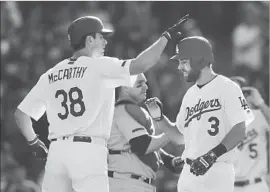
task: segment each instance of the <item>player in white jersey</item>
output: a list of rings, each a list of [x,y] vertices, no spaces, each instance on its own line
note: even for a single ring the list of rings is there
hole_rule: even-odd
[[[182,39],[177,46],[178,52],[172,59],[179,61],[179,68],[183,73],[188,82],[196,82],[187,92],[183,99],[181,107],[176,120],[176,125],[172,124],[165,116],[162,120],[157,122],[164,130],[166,134],[181,135],[180,132],[184,135],[185,147],[182,157],[186,162],[178,182],[178,192],[233,192],[234,186],[234,172],[233,159],[235,150],[233,150],[240,141],[244,139],[246,126],[253,120],[253,115],[247,103],[239,86],[228,78],[217,74],[213,71],[212,66],[214,59],[212,48],[208,40],[202,37],[195,36]]]
[[[235,181],[235,192],[269,192],[269,189],[265,180],[265,176],[267,175],[267,169],[269,152],[267,146],[266,131],[269,131],[269,119],[270,109],[265,103],[258,90],[252,87],[246,87],[248,82],[242,77],[236,76],[230,78],[238,84],[242,89],[247,101],[253,112],[256,119],[247,127],[245,140],[241,141],[237,148],[239,151],[236,158],[235,165],[236,174]]]
[[[108,57],[104,57],[104,50],[107,42],[103,37],[113,32],[104,28],[100,18],[90,16],[86,16],[77,19],[71,23],[68,29],[68,35],[71,46],[75,51],[72,57],[62,61],[42,75],[37,83],[18,107],[15,113],[15,117],[20,129],[32,148],[37,158],[45,159],[47,155],[47,150],[45,146],[38,138],[33,130],[30,117],[38,120],[46,111],[49,123],[49,139],[51,143],[46,163],[44,179],[42,186],[43,192],[68,192],[72,190],[76,192],[86,192],[93,191],[104,192],[108,191],[107,162],[107,154],[106,143],[110,133],[114,108],[114,88],[120,86],[129,86],[129,76],[135,74],[141,73],[156,64],[169,39],[178,33],[181,23],[187,20],[188,15],[181,19],[173,26],[163,33],[159,39],[152,45],[135,58],[130,60],[120,60],[116,58]]]

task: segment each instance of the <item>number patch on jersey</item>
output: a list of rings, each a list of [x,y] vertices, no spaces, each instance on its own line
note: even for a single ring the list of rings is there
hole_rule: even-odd
[[[61,89],[56,91],[55,98],[57,98],[60,96],[64,97],[63,98],[63,102],[62,100],[61,105],[65,110],[65,112],[63,113],[58,113],[58,117],[62,120],[64,120],[68,118],[69,114],[73,115],[75,117],[82,116],[85,111],[85,105],[83,101],[83,95],[81,89],[80,89],[77,87],[73,87],[69,90],[68,94],[65,90]],[[75,111],[75,106],[78,105],[80,106],[80,110],[79,111]],[[76,98],[74,98],[74,93],[78,94]],[[70,103],[69,107],[67,104],[69,98]]]
[[[211,123],[211,128],[212,129],[208,130],[209,135],[214,136],[216,136],[219,132],[219,126],[218,128],[219,124],[219,119],[217,117],[213,117],[213,116],[209,118],[208,121],[209,122]]]
[[[257,147],[257,143],[250,143],[249,146],[250,155],[249,156],[253,159],[257,158],[258,154],[258,152],[256,148]]]

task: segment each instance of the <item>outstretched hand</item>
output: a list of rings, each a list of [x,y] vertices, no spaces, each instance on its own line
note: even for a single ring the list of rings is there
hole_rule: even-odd
[[[178,36],[182,33],[180,31],[183,23],[187,21],[189,18],[189,14],[186,15],[179,20],[178,21],[177,23],[176,23],[171,27],[166,30],[163,34],[167,39],[170,39],[176,37],[174,36]]]
[[[145,101],[145,105],[150,115],[153,119],[153,120],[158,121],[162,119],[163,117],[163,105],[160,100],[156,97],[152,98],[150,98]]]

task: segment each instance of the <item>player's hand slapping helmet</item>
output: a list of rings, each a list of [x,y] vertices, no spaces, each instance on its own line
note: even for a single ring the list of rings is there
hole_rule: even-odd
[[[152,98],[150,98],[145,101],[145,105],[150,115],[153,119],[153,120],[158,121],[162,119],[163,117],[163,105],[160,100],[156,97]]]
[[[186,15],[179,20],[178,21],[177,23],[176,23],[171,27],[166,30],[162,35],[163,36],[164,36],[169,40],[177,36],[179,36],[180,33],[181,35],[180,29],[181,31],[182,24],[188,20],[189,16],[189,14]]]
[[[31,141],[28,142],[29,146],[30,146],[32,153],[33,156],[38,160],[46,160],[48,152],[48,150],[44,143],[37,137]]]
[[[211,151],[210,151],[204,155],[199,157],[196,159],[192,161],[191,165],[190,172],[197,176],[202,175],[204,175],[211,167],[216,161],[217,159],[217,157],[215,153]]]
[[[172,165],[177,173],[181,173],[183,169],[185,163],[183,159],[179,156],[175,157],[172,159]]]
[[[246,99],[249,101],[247,102],[251,102],[255,107],[258,107],[264,103],[264,100],[259,92],[256,88],[252,87],[242,87],[242,91],[245,93],[246,91],[248,94],[248,95]]]

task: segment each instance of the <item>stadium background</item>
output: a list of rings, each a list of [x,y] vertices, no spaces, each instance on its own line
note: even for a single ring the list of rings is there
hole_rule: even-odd
[[[1,117],[1,191],[9,192],[16,191],[30,191],[28,187],[35,188],[41,177],[44,164],[33,159],[25,140],[19,131],[13,118],[14,109],[37,81],[40,75],[64,58],[70,57],[72,53],[68,43],[67,34],[67,28],[71,21],[79,16],[94,15],[102,19],[106,27],[115,29],[115,34],[109,41],[107,55],[125,59],[134,57],[158,38],[164,30],[175,22],[184,14],[189,13],[192,18],[183,28],[183,36],[196,35],[202,35],[208,38],[212,42],[215,53],[215,60],[214,69],[219,73],[227,76],[236,75],[243,75],[248,79],[249,83],[259,89],[268,105],[269,103],[269,2],[153,2],[148,2],[1,2]],[[160,98],[165,106],[165,114],[174,121],[182,100],[183,95],[190,84],[185,83],[182,76],[175,70],[174,66],[168,64],[168,59],[174,52],[174,46],[170,44],[160,59],[158,64],[146,73],[149,86],[149,97],[156,96]],[[177,175],[173,175],[165,169],[158,171],[157,192],[172,192],[176,190]],[[43,141],[48,145],[47,137],[47,126],[46,115],[38,122],[34,122],[35,128]],[[179,153],[176,147],[169,145],[164,148],[175,155]],[[250,22],[247,28],[245,22]]]

